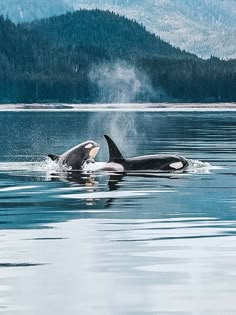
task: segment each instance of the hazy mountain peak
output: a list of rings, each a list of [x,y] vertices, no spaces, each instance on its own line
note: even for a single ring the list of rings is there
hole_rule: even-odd
[[[40,1],[32,0],[0,0],[0,14],[9,17],[12,21],[17,22],[30,21],[46,17],[49,17],[53,15],[58,15],[63,13],[72,8],[69,4],[69,1],[63,0],[38,0]]]
[[[128,17],[133,18],[145,25],[149,31],[153,32],[161,36],[165,40],[176,46],[197,54],[202,57],[209,57],[212,55],[225,58],[236,58],[235,43],[236,26],[235,22],[236,10],[236,4],[235,0],[226,0],[222,1],[210,0],[126,0],[66,0],[72,5],[74,9],[85,8],[96,8],[112,10]]]

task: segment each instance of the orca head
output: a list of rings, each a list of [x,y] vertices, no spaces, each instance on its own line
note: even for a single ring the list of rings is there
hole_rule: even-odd
[[[52,160],[57,161],[58,161],[61,166],[65,165],[72,168],[72,169],[76,169],[78,170],[82,168],[84,164],[85,163],[94,162],[94,160],[99,150],[99,145],[95,142],[91,140],[84,142],[74,147],[67,151],[59,157],[59,156],[52,155],[48,155]]]
[[[99,145],[95,142],[90,140],[85,142],[84,142],[73,148],[75,149],[69,154],[71,155],[77,160],[77,164],[79,164],[83,165],[84,162],[94,162],[94,160],[99,150]]]

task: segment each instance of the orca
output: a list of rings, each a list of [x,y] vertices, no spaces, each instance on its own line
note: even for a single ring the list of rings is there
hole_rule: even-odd
[[[65,170],[83,170],[84,165],[87,163],[93,162],[94,164],[94,159],[97,154],[99,150],[99,145],[95,142],[90,140],[85,142],[84,142],[75,146],[64,153],[60,156],[49,154],[48,157],[52,160],[58,162],[60,169]]]
[[[131,158],[124,158],[120,151],[112,139],[108,136],[104,135],[108,145],[109,151],[109,160],[104,166],[101,170],[121,173],[138,172],[142,171],[147,172],[157,171],[170,172],[182,171],[186,169],[189,164],[186,158],[182,156],[178,155],[166,154],[160,154],[140,156]]]

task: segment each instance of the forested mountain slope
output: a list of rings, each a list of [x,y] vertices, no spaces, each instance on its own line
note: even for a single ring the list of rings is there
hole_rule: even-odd
[[[146,31],[142,25],[113,13],[96,10],[84,10],[42,20],[28,24],[22,24],[16,25],[8,19],[0,18],[0,102],[125,102],[202,101],[236,101],[235,81],[236,65],[235,61],[221,61],[215,57],[208,60],[202,60],[193,55],[174,47],[152,34]]]
[[[174,47],[160,39],[159,37],[146,31],[145,27],[137,23],[112,12],[96,10],[81,10],[79,11],[38,21],[24,25],[29,29],[37,32],[40,37],[51,41],[73,50],[80,49],[81,51],[85,49],[88,53],[93,47],[93,54],[95,50],[100,54],[102,58],[120,58],[131,59],[143,57],[158,57],[162,56],[165,57],[170,56],[177,58],[196,58],[196,56]]]

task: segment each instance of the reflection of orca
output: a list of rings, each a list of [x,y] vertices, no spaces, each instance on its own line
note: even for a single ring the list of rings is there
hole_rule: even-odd
[[[95,174],[91,173],[85,173],[82,171],[70,171],[72,172],[68,172],[64,173],[64,176],[58,177],[63,181],[75,183],[86,187],[92,187],[96,185],[97,184],[95,176]]]
[[[188,165],[188,161],[183,157],[178,155],[162,154],[141,156],[132,158],[125,159],[113,141],[109,136],[105,135],[108,144],[110,157],[109,160],[101,170],[118,172],[122,173],[126,172],[149,171],[183,171]]]
[[[50,157],[53,161],[57,161],[59,165],[61,168],[66,167],[68,167],[73,170],[81,170],[84,164],[93,161],[99,150],[99,146],[96,142],[92,141],[87,141],[85,142],[80,144],[70,149],[60,156],[49,154],[48,157]]]

